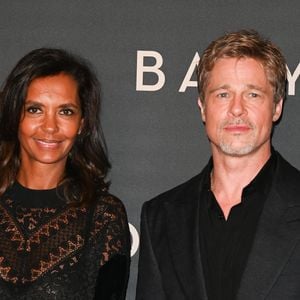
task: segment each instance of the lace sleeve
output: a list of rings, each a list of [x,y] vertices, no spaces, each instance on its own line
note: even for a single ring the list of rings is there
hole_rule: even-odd
[[[100,255],[99,270],[96,289],[96,299],[125,299],[129,274],[130,254],[130,235],[126,212],[124,207],[121,201],[112,195],[107,195],[96,205],[95,214],[93,220],[93,230],[92,235],[97,245],[102,245]]]
[[[130,258],[130,234],[128,224],[126,211],[122,202],[117,198],[111,195],[107,195],[100,200],[102,201],[98,203],[95,210],[94,223],[94,230],[91,235],[103,245],[103,250],[101,254],[100,262],[100,266],[102,266],[117,254]]]
[[[126,291],[128,278],[128,260],[123,256],[115,255],[112,259],[105,264],[99,271],[96,287],[95,296],[95,300],[100,300],[104,299],[109,300],[121,300],[125,299],[126,295]]]

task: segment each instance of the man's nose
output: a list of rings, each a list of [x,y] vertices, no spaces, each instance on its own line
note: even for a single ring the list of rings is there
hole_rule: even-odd
[[[246,111],[244,100],[242,96],[240,95],[235,95],[231,100],[229,109],[229,113],[234,116],[238,116],[243,115]]]

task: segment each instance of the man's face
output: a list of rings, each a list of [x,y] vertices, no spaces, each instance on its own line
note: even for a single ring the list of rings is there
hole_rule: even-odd
[[[259,151],[270,151],[270,139],[273,122],[278,120],[282,111],[282,99],[276,106],[273,101],[273,88],[267,79],[267,75],[261,63],[255,59],[249,58],[221,58],[216,63],[209,75],[208,79],[208,83],[205,89],[205,98],[202,104],[199,98],[198,103],[200,107],[203,121],[205,123],[207,135],[211,143],[213,152],[217,151],[229,156],[244,156]]]

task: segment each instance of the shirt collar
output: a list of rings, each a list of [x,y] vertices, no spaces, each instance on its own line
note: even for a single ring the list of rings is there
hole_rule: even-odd
[[[276,151],[272,149],[270,158],[268,160],[261,169],[252,181],[245,187],[243,191],[243,195],[247,196],[250,194],[254,193],[258,193],[266,196],[268,193],[272,184],[272,180],[274,176],[273,177],[276,167],[277,161],[277,157],[275,152]]]
[[[271,151],[271,155],[270,157],[255,177],[248,185],[244,187],[242,195],[247,196],[255,192],[260,194],[267,195],[269,191],[272,184],[273,175],[275,171],[276,167],[277,161],[276,151],[272,147]],[[211,157],[205,169],[204,189],[210,191],[211,182],[210,175],[213,168],[213,161]]]

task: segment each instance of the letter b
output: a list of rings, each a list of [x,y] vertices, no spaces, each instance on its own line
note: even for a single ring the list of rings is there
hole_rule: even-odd
[[[137,57],[136,80],[136,90],[139,91],[156,91],[160,89],[164,86],[165,80],[165,75],[160,69],[163,63],[163,59],[160,53],[155,51],[144,51],[140,50],[138,51],[137,52]],[[156,83],[154,84],[144,84],[144,73],[148,73],[146,72],[156,74],[158,79]],[[155,64],[151,66],[145,66],[144,63],[144,58],[146,57],[150,57],[155,59]]]

